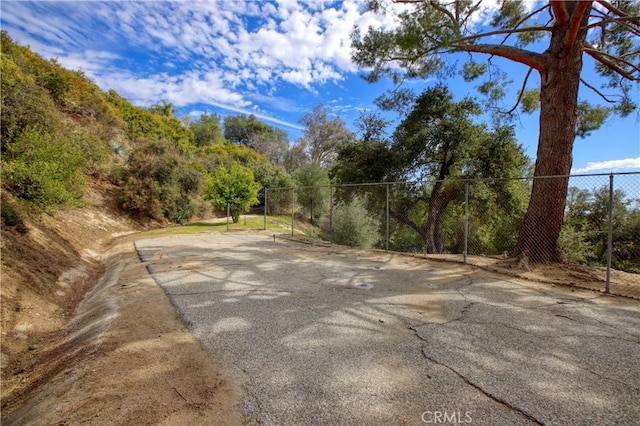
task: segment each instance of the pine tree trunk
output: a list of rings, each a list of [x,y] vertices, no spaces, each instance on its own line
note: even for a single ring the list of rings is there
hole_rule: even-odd
[[[581,29],[573,45],[566,47],[564,42],[568,29],[568,25],[555,25],[552,35],[549,49],[544,54],[546,61],[545,70],[541,74],[540,109],[540,128],[536,164],[530,202],[517,241],[513,255],[518,257],[527,256],[529,261],[538,263],[563,261],[558,241],[563,221],[568,185],[568,177],[572,164],[572,153],[577,117],[578,90],[582,65],[582,46],[587,32]],[[588,13],[581,21],[582,28],[587,23]],[[575,2],[567,2],[569,9],[575,8]],[[544,176],[559,176],[551,179]]]

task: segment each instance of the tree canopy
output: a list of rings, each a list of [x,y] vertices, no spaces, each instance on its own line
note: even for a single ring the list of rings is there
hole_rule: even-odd
[[[254,115],[248,115],[241,114],[233,116],[227,116],[224,121],[224,137],[230,142],[249,147],[265,155],[273,164],[283,165],[288,148],[288,136],[282,129],[275,128],[260,120]]]
[[[330,118],[327,108],[323,105],[319,104],[301,118],[300,122],[306,126],[303,136],[298,143],[307,155],[310,162],[317,164],[323,167],[328,167],[336,157],[337,151],[340,147],[353,140],[354,136],[347,128],[345,123],[340,117]]]
[[[213,174],[209,175],[205,182],[205,199],[209,201],[215,206],[224,211],[229,206],[232,218],[234,223],[238,222],[240,213],[247,210],[251,206],[258,202],[257,196],[261,186],[255,181],[253,173],[249,168],[234,164],[228,169],[223,166],[219,166]]]
[[[445,86],[439,85],[426,90],[418,96],[405,96],[401,102],[409,102],[399,108],[410,111],[396,128],[390,140],[365,140],[343,147],[339,152],[338,160],[332,171],[338,182],[349,183],[360,182],[411,181],[400,196],[394,196],[389,213],[396,220],[410,227],[422,237],[426,250],[431,253],[443,252],[442,226],[446,211],[450,203],[460,199],[464,192],[464,183],[454,178],[505,177],[519,176],[528,164],[528,160],[517,143],[510,127],[500,127],[492,131],[487,130],[485,125],[475,124],[471,118],[480,113],[479,105],[469,98],[457,102],[453,100],[453,96]],[[507,201],[512,197],[514,188],[503,181],[497,180],[485,190]],[[368,137],[380,131],[380,120],[364,117],[362,123],[363,135]],[[384,195],[378,191],[371,200],[380,203]],[[508,209],[515,203],[505,202],[504,206]],[[424,215],[416,215],[416,211],[425,211]],[[380,207],[371,210],[381,211]]]

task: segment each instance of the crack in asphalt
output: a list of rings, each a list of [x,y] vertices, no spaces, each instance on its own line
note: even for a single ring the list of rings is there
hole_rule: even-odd
[[[521,415],[536,424],[544,426],[544,423],[539,420],[535,417],[522,409],[513,405],[506,400],[495,395],[473,382],[463,374],[452,367],[437,360],[426,353],[427,340],[415,333],[419,338],[424,341],[421,352],[426,359],[440,366],[445,368],[453,373],[467,384],[488,398],[512,411]]]
[[[506,400],[495,395],[485,389],[479,385],[473,382],[467,377],[452,367],[439,361],[433,357],[427,354],[426,349],[428,342],[428,340],[419,334],[415,325],[409,325],[408,329],[413,331],[416,337],[423,342],[421,349],[421,352],[424,358],[448,370],[453,373],[464,382],[488,398],[500,405],[505,407],[510,410],[519,414],[538,425],[543,425],[545,424],[529,413],[520,408],[513,405]],[[424,325],[434,324],[432,323],[426,323]]]

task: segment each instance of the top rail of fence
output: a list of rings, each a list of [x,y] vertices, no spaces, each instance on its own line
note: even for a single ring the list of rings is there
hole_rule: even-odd
[[[352,183],[329,184],[321,185],[300,186],[278,187],[269,187],[264,189],[275,190],[321,188],[351,187],[356,186],[379,186],[388,185],[413,184],[448,181],[463,182],[467,182],[490,181],[488,182],[515,180],[525,180],[546,179],[594,177],[632,175],[640,175],[640,171],[634,171],[630,172],[619,172],[603,173],[581,174],[558,175],[536,176],[513,177],[499,178],[486,177],[482,178],[461,178],[438,180],[431,179],[421,180],[417,180],[374,182]]]

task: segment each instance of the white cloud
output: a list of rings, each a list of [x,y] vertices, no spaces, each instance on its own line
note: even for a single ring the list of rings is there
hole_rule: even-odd
[[[615,160],[611,160],[598,162],[588,162],[586,167],[580,168],[575,168],[571,170],[571,174],[580,173],[584,173],[600,171],[606,171],[606,172],[623,169],[633,169],[640,168],[640,157],[635,158],[631,158]]]
[[[343,80],[345,73],[355,72],[356,68],[350,59],[350,35],[355,25],[386,27],[393,25],[393,21],[364,10],[361,0],[346,0],[339,2],[284,0],[259,2],[218,0],[214,1],[173,1],[143,2],[137,1],[55,2],[2,2],[2,24],[19,43],[28,44],[46,58],[57,57],[63,66],[73,69],[81,69],[105,90],[113,89],[136,104],[146,106],[165,100],[179,107],[200,103],[214,105],[225,109],[244,111],[256,108],[255,101],[262,98],[256,93],[273,95],[273,102],[262,100],[262,104],[277,109],[287,104],[286,111],[296,110],[290,104],[276,98],[283,83],[290,83],[317,95],[319,85]],[[284,122],[287,127],[300,127]]]

